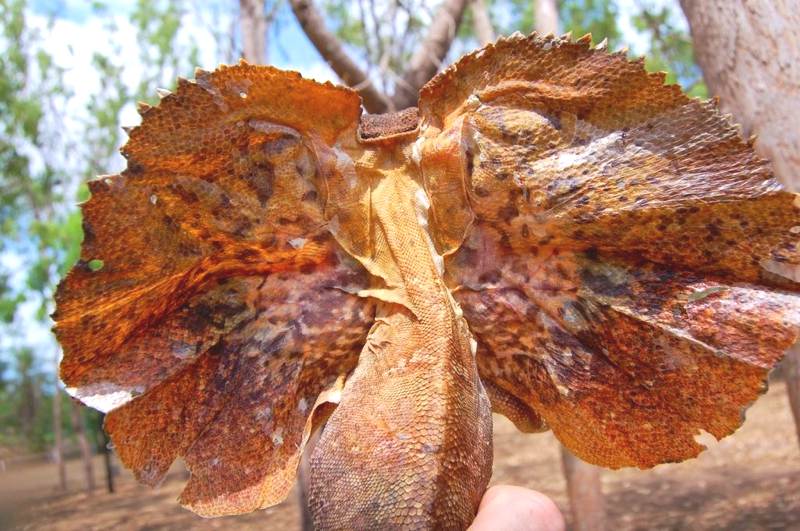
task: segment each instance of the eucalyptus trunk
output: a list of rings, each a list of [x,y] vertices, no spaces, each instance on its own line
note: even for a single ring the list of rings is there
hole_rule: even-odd
[[[710,93],[720,97],[720,106],[742,125],[744,135],[757,135],[756,152],[771,161],[776,175],[791,191],[800,192],[800,123],[796,120],[800,110],[800,65],[798,61],[800,16],[797,4],[794,0],[680,0],[690,26],[697,60],[702,69]],[[789,399],[800,443],[800,348],[796,345],[786,354],[785,369]]]

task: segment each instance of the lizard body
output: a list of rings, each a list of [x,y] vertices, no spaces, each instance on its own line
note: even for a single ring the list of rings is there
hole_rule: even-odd
[[[476,370],[474,342],[460,308],[443,282],[441,265],[426,230],[428,202],[422,186],[411,177],[419,173],[411,170],[410,145],[385,151],[384,160],[371,162],[370,167],[382,168],[363,179],[372,179],[375,252],[371,262],[395,270],[403,283],[396,287],[407,306],[391,302],[379,303],[375,322],[340,403],[330,419],[311,458],[311,502],[316,525],[321,529],[398,529],[465,528],[471,521],[491,474],[491,407]],[[461,442],[476,440],[477,444],[465,445]]]
[[[143,121],[121,151],[129,162],[126,171],[89,182],[92,198],[82,206],[84,238],[80,259],[58,288],[55,330],[64,350],[60,376],[73,396],[108,413],[104,422],[121,460],[144,483],[156,486],[179,456],[192,472],[180,503],[204,517],[244,513],[278,503],[288,494],[311,433],[329,419],[311,456],[311,508],[318,528],[462,529],[471,522],[491,473],[491,410],[508,416],[522,432],[551,429],[563,444],[584,461],[608,467],[648,467],[695,457],[704,448],[695,438],[702,429],[721,439],[741,425],[744,409],[763,391],[766,375],[797,337],[800,326],[800,286],[791,270],[800,264],[798,198],[782,189],[768,166],[711,102],[696,101],[628,57],[589,46],[591,40],[534,36],[511,35],[466,56],[431,80],[420,92],[419,108],[381,116],[363,115],[357,92],[273,68],[242,63],[184,80],[155,107],[142,106]]]

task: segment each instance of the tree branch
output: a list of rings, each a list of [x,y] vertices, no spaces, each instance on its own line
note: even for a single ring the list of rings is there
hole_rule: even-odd
[[[483,46],[495,40],[495,32],[486,6],[484,0],[472,0],[472,10],[474,31],[480,45]]]
[[[396,93],[392,99],[396,108],[401,109],[413,106],[417,103],[419,89],[436,74],[455,37],[467,4],[469,0],[444,0],[439,10],[431,23],[428,33],[419,47],[413,55],[400,83],[396,87]]]
[[[240,0],[240,20],[243,48],[243,55],[246,60],[253,64],[264,64],[266,61],[266,43],[267,21],[264,14],[264,6],[262,0]]]
[[[362,98],[364,107],[371,113],[377,113],[384,112],[389,106],[388,98],[377,89],[367,75],[347,54],[342,44],[336,36],[326,28],[324,20],[321,14],[317,9],[312,0],[290,0],[291,8],[303,30],[320,54],[344,83],[358,91]]]

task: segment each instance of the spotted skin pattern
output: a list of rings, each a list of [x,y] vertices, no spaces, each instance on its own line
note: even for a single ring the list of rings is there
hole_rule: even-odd
[[[739,428],[746,408],[764,391],[766,374],[796,338],[800,319],[796,246],[800,223],[795,197],[781,189],[771,171],[712,102],[693,101],[636,62],[589,46],[590,40],[514,35],[466,56],[422,87],[418,109],[379,117],[362,116],[355,91],[302,79],[298,74],[243,63],[185,80],[155,108],[142,107],[143,121],[122,151],[129,163],[124,173],[91,181],[92,199],[85,204],[82,257],[58,289],[55,331],[65,351],[60,375],[73,396],[108,413],[105,425],[124,464],[145,484],[157,485],[175,459],[183,457],[192,475],[179,501],[204,517],[248,512],[280,502],[292,486],[299,460],[313,430],[323,430],[310,458],[310,506],[319,529],[465,529],[472,520],[491,474],[491,410],[506,415],[525,433],[549,429],[583,460],[607,467],[647,467],[694,457],[704,448],[694,438],[705,431],[720,439]]]

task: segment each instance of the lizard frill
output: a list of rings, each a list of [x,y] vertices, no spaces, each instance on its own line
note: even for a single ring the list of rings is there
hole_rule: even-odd
[[[81,259],[57,290],[56,332],[65,351],[60,374],[72,395],[108,413],[105,423],[121,459],[145,484],[157,484],[175,459],[183,456],[192,475],[180,501],[203,516],[242,513],[277,503],[287,495],[310,433],[327,422],[311,458],[311,506],[319,528],[465,528],[473,516],[491,473],[491,407],[528,433],[549,428],[575,455],[598,465],[648,467],[695,456],[704,448],[694,439],[702,430],[723,438],[741,425],[744,409],[764,390],[766,374],[796,338],[800,317],[797,237],[800,227],[796,197],[780,188],[770,170],[712,102],[693,100],[636,61],[589,46],[590,40],[514,35],[464,57],[421,89],[419,107],[392,117],[361,117],[359,97],[352,90],[302,79],[298,74],[242,63],[184,81],[155,108],[142,107],[143,119],[122,151],[129,161],[124,173],[90,182],[92,197],[84,206],[84,238]]]

